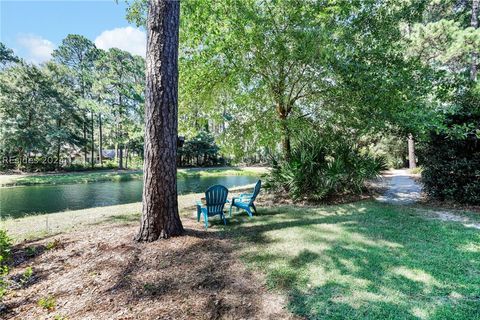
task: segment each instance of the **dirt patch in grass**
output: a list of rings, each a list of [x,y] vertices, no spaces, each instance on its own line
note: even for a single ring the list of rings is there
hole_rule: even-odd
[[[471,221],[468,217],[464,217],[457,215],[451,213],[446,211],[434,211],[433,213],[437,215],[440,220],[445,221],[449,221],[458,222],[462,223],[465,227],[469,227],[477,229],[480,229],[480,223],[476,223]]]
[[[417,206],[417,210],[423,214],[430,218],[448,222],[456,222],[461,223],[464,227],[469,228],[480,229],[480,215],[478,215],[478,212],[470,211],[464,211],[456,210],[452,209],[448,210],[436,208],[430,208],[423,206]]]
[[[59,235],[39,241],[18,245],[14,250],[15,265],[11,274],[11,279],[18,278],[29,267],[33,268],[32,278],[19,288],[11,289],[4,300],[5,306],[2,317],[8,319],[51,319],[63,317],[70,319],[292,319],[291,315],[283,308],[286,303],[281,296],[266,292],[261,276],[247,270],[240,261],[233,241],[215,226],[207,232],[194,219],[184,219],[185,236],[149,243],[136,243],[132,239],[137,229],[137,224],[110,224]],[[37,247],[43,249],[32,252],[26,247]]]
[[[442,209],[449,210],[460,210],[473,212],[478,213],[480,214],[480,206],[476,205],[470,205],[462,204],[450,201],[440,201],[426,197],[424,197],[418,204],[427,207]]]

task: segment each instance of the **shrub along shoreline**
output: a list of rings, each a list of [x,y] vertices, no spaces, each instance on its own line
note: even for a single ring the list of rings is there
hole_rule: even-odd
[[[129,181],[143,178],[143,173],[141,170],[119,171],[98,171],[76,172],[61,173],[41,174],[9,175],[0,175],[0,187],[24,186],[35,185],[68,184],[77,183],[85,183],[109,181]],[[177,178],[198,177],[233,176],[257,176],[267,173],[268,168],[264,167],[213,167],[209,168],[199,168],[177,169]]]

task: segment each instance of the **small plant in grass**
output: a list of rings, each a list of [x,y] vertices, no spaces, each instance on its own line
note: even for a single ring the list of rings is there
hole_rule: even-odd
[[[46,246],[46,250],[52,250],[56,249],[61,246],[61,241],[59,239],[55,239],[55,240],[48,242]]]
[[[7,277],[9,272],[9,269],[7,264],[10,258],[11,254],[11,247],[12,243],[5,230],[0,230],[0,302],[6,292],[8,285],[7,281]]]
[[[10,256],[10,254],[12,242],[10,238],[7,234],[5,230],[0,230],[0,257],[4,258],[0,260],[5,262]]]
[[[9,270],[7,266],[2,265],[1,267],[0,265],[0,302],[5,294],[6,294],[8,286],[7,279],[8,274]]]
[[[38,302],[38,305],[43,308],[49,311],[54,310],[56,305],[56,301],[54,297],[52,296],[42,297]]]
[[[22,276],[20,280],[22,286],[23,286],[29,282],[32,278],[33,274],[33,270],[32,267],[27,267]]]
[[[34,257],[37,253],[37,248],[32,246],[33,247],[26,247],[25,252],[25,254],[29,257]]]
[[[421,174],[423,170],[424,169],[420,166],[418,167],[416,167],[409,170],[411,174]]]
[[[54,318],[54,320],[68,320],[68,317],[67,317],[60,315],[55,315]]]

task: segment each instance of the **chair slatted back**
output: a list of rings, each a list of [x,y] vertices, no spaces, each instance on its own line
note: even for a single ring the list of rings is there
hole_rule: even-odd
[[[261,187],[261,180],[258,180],[254,188],[253,195],[251,199],[250,200],[249,204],[253,204],[253,203],[258,195],[260,191]]]
[[[223,212],[223,211],[228,194],[228,189],[221,185],[215,185],[208,188],[205,193],[206,198],[206,202],[207,212],[209,216],[218,214]]]

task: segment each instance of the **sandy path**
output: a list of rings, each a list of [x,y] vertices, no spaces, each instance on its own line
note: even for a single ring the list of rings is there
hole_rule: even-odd
[[[411,204],[417,202],[421,197],[422,188],[420,184],[416,182],[412,175],[407,170],[401,169],[403,170],[391,170],[383,176],[387,183],[387,188],[386,192],[382,195],[376,198],[379,201],[394,204],[402,204],[400,205]]]
[[[414,175],[410,174],[407,170],[401,169],[403,170],[393,170],[386,172],[383,176],[383,181],[386,185],[386,190],[384,194],[375,198],[379,201],[392,204],[398,204],[402,205],[415,203],[421,198],[422,188],[421,184],[414,179]],[[480,229],[480,223],[467,216],[461,214],[450,210],[435,210],[417,209],[417,211],[431,218],[441,220],[447,222],[457,222],[468,228]]]

